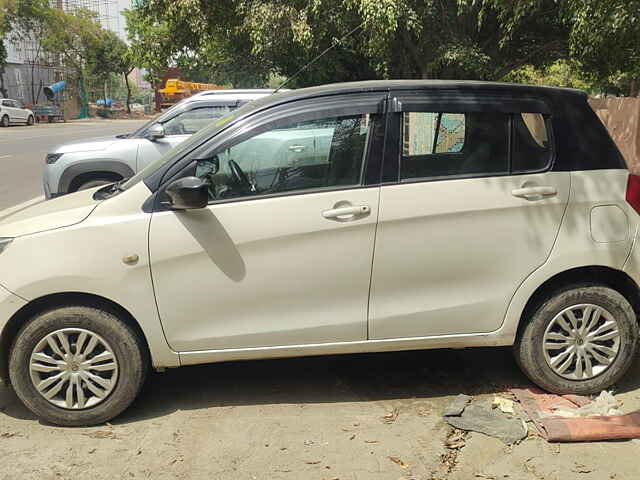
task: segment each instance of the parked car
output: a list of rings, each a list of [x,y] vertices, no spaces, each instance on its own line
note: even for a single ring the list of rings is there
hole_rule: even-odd
[[[34,124],[35,120],[35,117],[32,111],[23,107],[21,103],[15,100],[9,99],[0,99],[0,127],[8,127],[12,124],[23,123],[30,126]]]
[[[270,94],[271,90],[218,90],[215,95],[199,94],[182,101],[131,134],[71,141],[55,147],[46,154],[43,183],[44,191],[47,198],[111,183],[133,176],[137,172],[160,157],[173,147],[216,119],[250,101]]]
[[[138,394],[150,366],[159,369],[214,362],[312,355],[487,346],[513,346],[517,362],[534,383],[554,393],[592,394],[610,386],[623,376],[634,359],[638,341],[640,254],[636,239],[640,225],[640,177],[629,174],[620,153],[580,91],[482,82],[422,81],[373,81],[316,87],[265,97],[226,115],[126,181],[69,195],[0,217],[0,376],[11,383],[21,401],[40,418],[59,425],[89,425],[104,422],[122,412]]]

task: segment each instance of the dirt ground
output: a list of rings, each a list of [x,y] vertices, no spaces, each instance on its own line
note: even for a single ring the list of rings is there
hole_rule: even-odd
[[[215,479],[354,480],[369,479],[462,480],[477,479],[568,480],[637,479],[640,441],[603,442],[584,444],[549,444],[532,434],[520,444],[510,447],[482,434],[456,432],[441,420],[442,409],[459,393],[473,395],[476,401],[487,401],[511,387],[529,385],[517,369],[508,349],[451,350],[245,362],[185,368],[151,375],[143,393],[130,409],[110,424],[92,428],[59,428],[39,423],[19,402],[11,390],[0,385],[0,479]],[[640,409],[640,358],[627,378],[616,387],[616,396],[624,401],[624,412]]]

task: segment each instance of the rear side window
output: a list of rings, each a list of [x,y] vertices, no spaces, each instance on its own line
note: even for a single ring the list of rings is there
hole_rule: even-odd
[[[465,114],[421,112],[410,112],[405,114],[403,124],[404,134],[403,155],[408,156],[425,155],[437,153],[457,153],[463,149],[465,137]]]
[[[404,112],[402,120],[402,153],[400,169],[400,176],[402,181],[443,177],[503,175],[509,173],[508,150],[509,128],[509,114],[494,112],[479,112],[457,113],[435,112]]]
[[[542,114],[536,113],[522,113],[513,115],[512,167],[513,173],[521,173],[544,170],[550,163],[552,154],[546,119]]]

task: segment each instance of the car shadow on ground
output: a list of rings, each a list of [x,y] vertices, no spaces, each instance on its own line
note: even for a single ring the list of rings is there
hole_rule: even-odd
[[[165,416],[179,410],[194,410],[230,406],[273,404],[310,404],[434,398],[452,396],[462,393],[472,395],[502,393],[510,388],[531,386],[530,382],[518,369],[509,348],[478,348],[462,350],[439,350],[332,356],[224,363],[173,369],[163,373],[151,373],[142,392],[132,406],[111,423],[126,424]],[[30,419],[35,418],[19,401],[10,389],[2,387],[0,391],[0,411],[12,417]],[[640,357],[638,357],[629,372],[614,390],[617,394],[640,388]]]

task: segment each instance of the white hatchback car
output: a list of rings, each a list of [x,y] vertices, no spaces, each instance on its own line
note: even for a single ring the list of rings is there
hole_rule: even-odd
[[[610,386],[627,371],[637,351],[640,298],[640,250],[635,246],[640,224],[640,177],[628,173],[621,155],[580,91],[477,82],[379,81],[313,87],[270,96],[236,110],[190,138],[126,182],[83,191],[0,216],[0,371],[28,408],[47,421],[62,425],[88,425],[103,422],[122,412],[139,393],[149,366],[161,368],[231,360],[437,348],[513,345],[518,363],[533,382],[550,391],[589,394]]]
[[[0,99],[0,127],[8,127],[13,124],[22,123],[30,126],[34,124],[35,118],[34,113],[29,109],[24,108],[18,101],[10,99]]]

